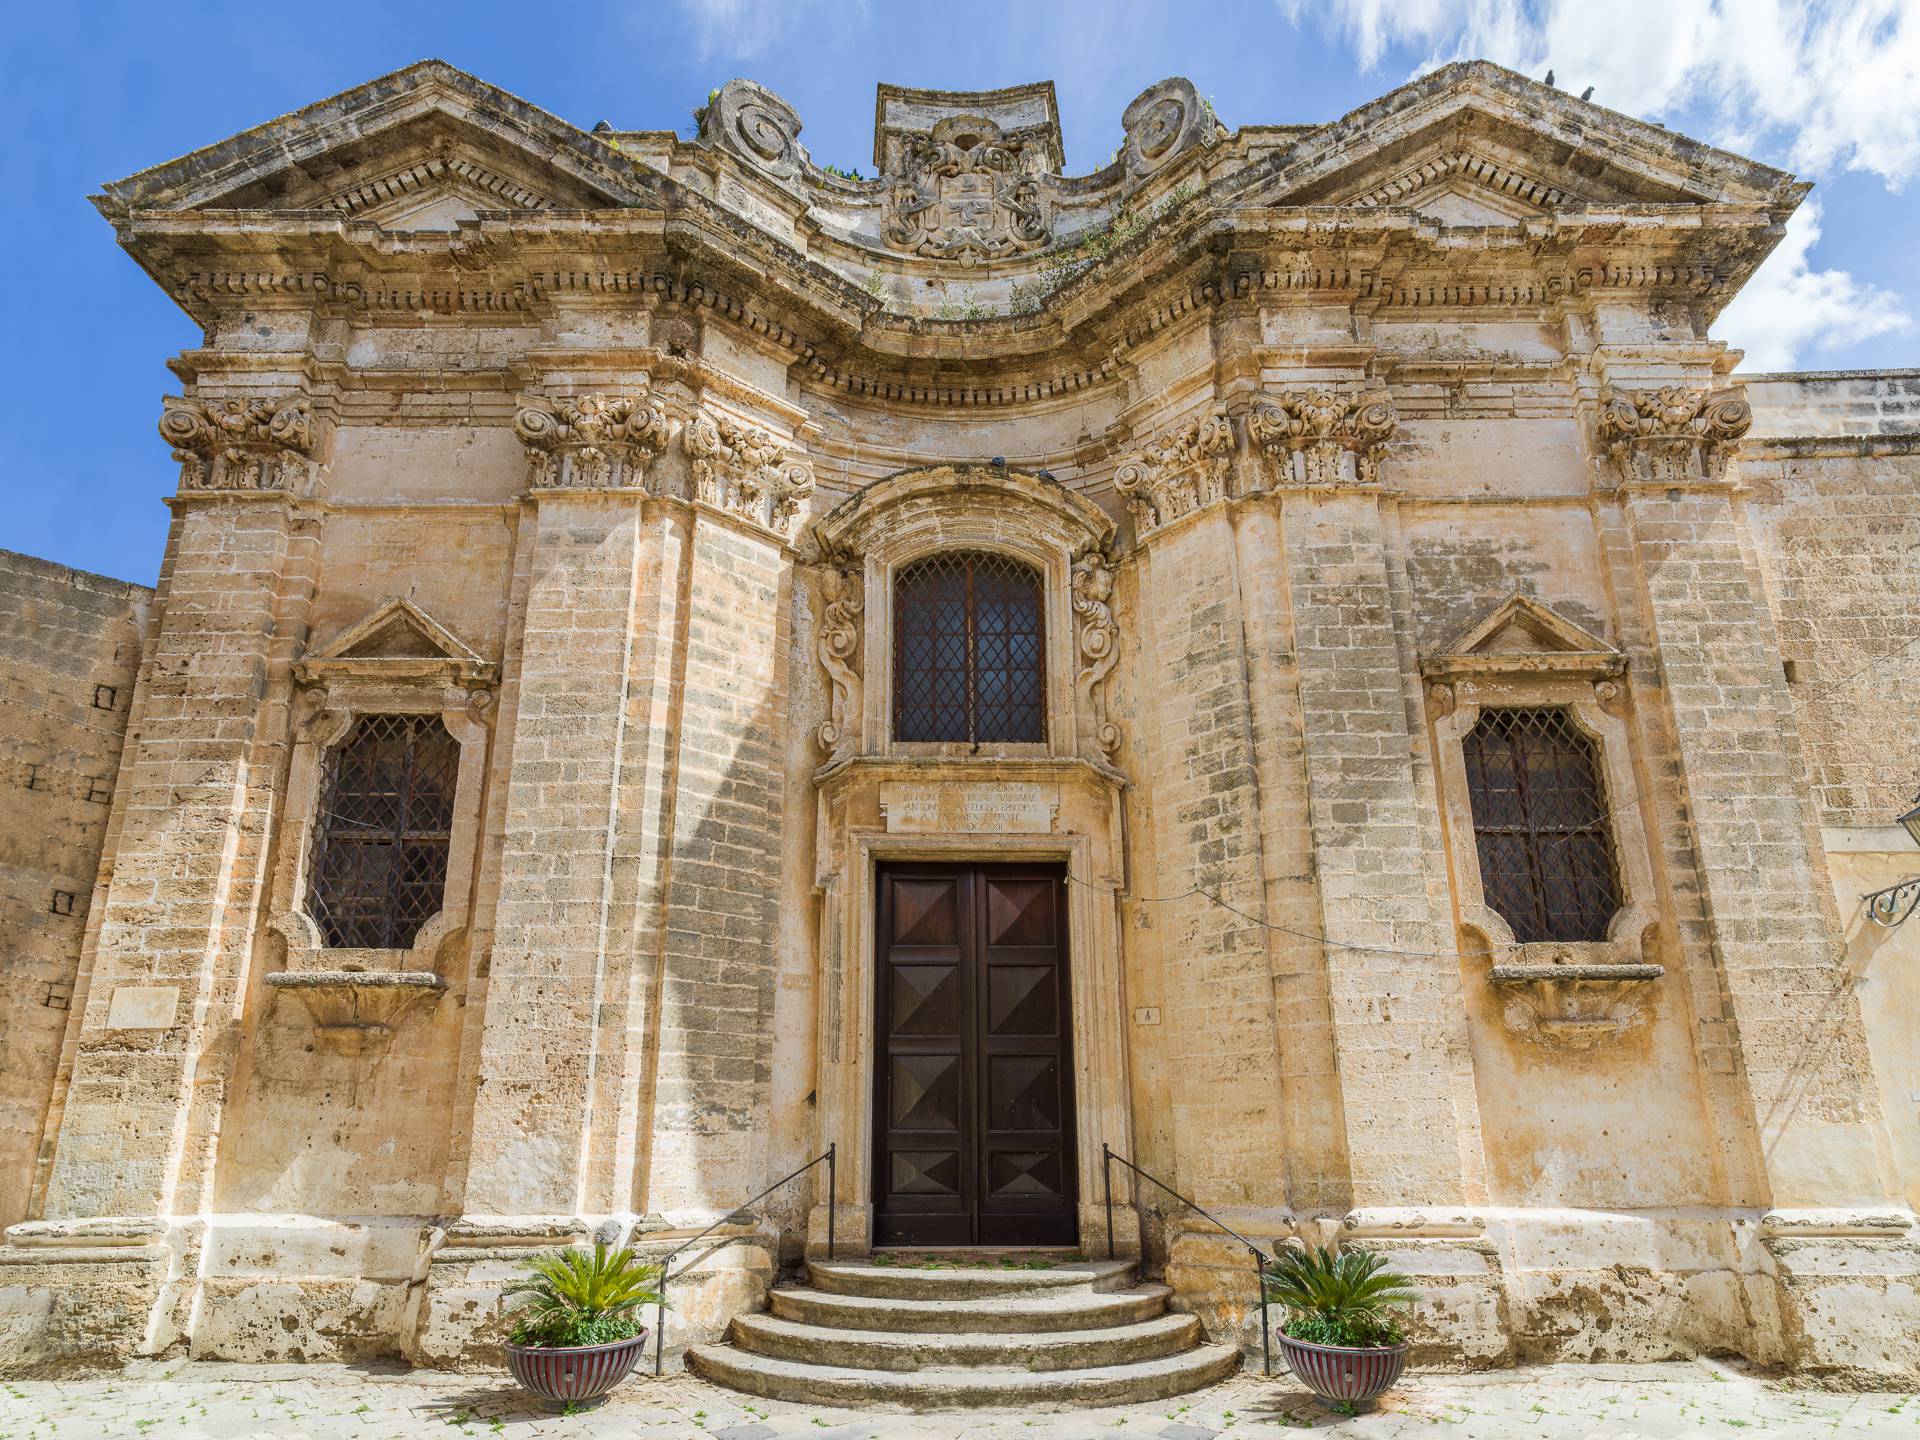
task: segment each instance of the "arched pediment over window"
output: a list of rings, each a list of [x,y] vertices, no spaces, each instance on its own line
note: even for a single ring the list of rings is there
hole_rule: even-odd
[[[969,755],[1100,756],[1115,746],[1119,733],[1107,718],[1104,685],[1116,657],[1117,633],[1111,606],[1112,577],[1108,552],[1117,528],[1106,512],[1047,477],[1000,466],[938,466],[902,472],[867,486],[814,524],[813,535],[821,555],[819,657],[831,683],[830,712],[818,735],[830,759],[855,754],[910,755],[958,748]],[[1006,731],[1026,738],[923,739],[914,727],[899,727],[897,578],[926,572],[929,562],[940,556],[958,557],[975,570],[999,557],[1006,572],[1035,576],[1039,592],[1037,652],[1026,671],[1043,694],[1044,723],[1025,723]],[[980,670],[979,652],[966,650],[962,633],[961,680]]]

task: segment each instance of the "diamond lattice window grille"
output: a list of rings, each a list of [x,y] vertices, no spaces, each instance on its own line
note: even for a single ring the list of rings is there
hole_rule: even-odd
[[[1483,891],[1487,905],[1507,921],[1519,943],[1604,941],[1608,924],[1622,903],[1617,868],[1594,742],[1575,727],[1565,708],[1484,708],[1463,746]]]
[[[939,554],[901,569],[894,585],[895,737],[900,741],[1042,742],[1046,739],[1044,647],[1041,576],[1036,569],[997,553],[959,551]]]
[[[307,905],[329,948],[407,948],[423,924],[443,907],[458,748],[438,715],[373,715],[360,718],[327,757],[322,783]]]

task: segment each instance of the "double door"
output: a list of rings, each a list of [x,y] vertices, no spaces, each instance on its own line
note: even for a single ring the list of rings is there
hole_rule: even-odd
[[[879,874],[876,936],[874,1236],[877,1245],[1071,1246],[1077,1242],[1065,875],[1059,866],[915,865],[886,866]]]

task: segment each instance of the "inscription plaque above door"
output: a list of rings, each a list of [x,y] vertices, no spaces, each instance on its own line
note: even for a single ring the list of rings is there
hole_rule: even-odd
[[[1051,833],[1062,800],[1058,786],[1021,782],[884,782],[880,787],[880,803],[888,833]]]

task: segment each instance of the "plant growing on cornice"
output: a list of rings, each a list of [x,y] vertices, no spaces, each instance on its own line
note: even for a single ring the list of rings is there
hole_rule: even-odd
[[[883,298],[884,294],[885,281],[883,275],[878,271],[869,272],[864,287],[868,294],[877,299]]]
[[[505,1289],[502,1300],[516,1304],[518,1313],[509,1336],[510,1344],[546,1348],[610,1344],[632,1338],[643,1330],[638,1312],[659,1301],[660,1266],[639,1260],[629,1247],[611,1251],[604,1242],[597,1242],[591,1254],[574,1248],[536,1257],[527,1263],[528,1277]]]
[[[1040,298],[1055,292],[1077,276],[1092,268],[1114,251],[1185,204],[1195,194],[1195,186],[1186,182],[1142,212],[1123,207],[1116,210],[1108,219],[1081,232],[1072,245],[1044,253],[1033,308],[1037,309]]]
[[[824,172],[849,181],[862,182],[865,177],[856,169],[845,169],[830,163],[822,163],[819,168]]]
[[[720,93],[718,87],[709,90],[706,103],[693,109],[691,113],[696,135],[703,126],[705,117],[713,104],[718,100]]]

